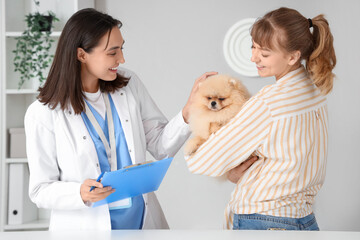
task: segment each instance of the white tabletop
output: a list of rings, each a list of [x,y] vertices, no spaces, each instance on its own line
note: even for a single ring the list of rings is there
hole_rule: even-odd
[[[26,239],[47,240],[69,240],[73,239],[80,240],[100,240],[117,239],[126,240],[130,239],[153,240],[199,240],[203,239],[210,240],[227,240],[246,239],[257,240],[261,239],[270,240],[296,240],[300,239],[313,240],[360,240],[360,232],[347,232],[325,231],[314,232],[296,231],[246,231],[216,230],[118,230],[114,231],[82,232],[77,231],[67,232],[32,231],[26,232],[0,232],[0,240],[22,240]]]

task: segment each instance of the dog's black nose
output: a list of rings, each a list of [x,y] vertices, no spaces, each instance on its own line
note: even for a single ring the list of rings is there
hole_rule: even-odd
[[[211,106],[215,106],[216,105],[216,101],[212,101],[211,104]]]

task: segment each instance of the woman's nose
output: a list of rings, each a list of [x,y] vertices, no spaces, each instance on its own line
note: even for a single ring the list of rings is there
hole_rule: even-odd
[[[126,63],[125,62],[125,61],[124,57],[121,57],[118,62],[122,64]]]
[[[258,58],[256,53],[255,52],[255,51],[252,52],[251,61],[253,62],[257,62]]]
[[[253,49],[252,52],[251,61],[256,63],[256,61],[257,63],[259,59],[258,55],[259,53],[260,52],[256,51],[256,49]]]
[[[119,58],[117,59],[117,63],[119,63],[124,64],[125,62],[124,56],[122,52],[120,55],[119,53]]]

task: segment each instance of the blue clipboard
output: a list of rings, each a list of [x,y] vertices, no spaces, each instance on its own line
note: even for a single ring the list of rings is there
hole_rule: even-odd
[[[120,170],[110,172],[106,172],[102,178],[101,182],[104,187],[109,186],[116,190],[116,191],[108,196],[108,197],[93,204],[92,207],[95,207],[113,202],[124,199],[155,191],[158,189],[173,159],[172,157],[165,159],[148,163],[133,167],[120,169]]]

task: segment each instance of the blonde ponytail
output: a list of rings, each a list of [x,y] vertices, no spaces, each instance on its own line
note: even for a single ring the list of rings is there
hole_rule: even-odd
[[[328,22],[323,15],[319,15],[312,19],[313,26],[313,30],[314,50],[306,61],[306,68],[317,87],[318,87],[323,95],[327,94],[332,90],[333,86],[333,81],[334,75],[332,71],[336,64],[336,57],[333,45],[333,37],[330,31]]]

